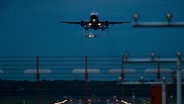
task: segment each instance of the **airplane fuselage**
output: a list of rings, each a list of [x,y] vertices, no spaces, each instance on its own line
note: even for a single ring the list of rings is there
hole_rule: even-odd
[[[79,22],[59,22],[61,23],[76,24],[78,24],[86,30],[92,29],[93,30],[98,30],[99,29],[103,31],[103,30],[107,29],[109,25],[115,24],[119,24],[128,23],[130,22],[113,22],[109,21],[111,22],[107,21],[100,21],[98,17],[98,13],[96,12],[92,12],[90,15],[90,20],[88,21],[83,21],[83,20]]]
[[[89,27],[95,30],[99,29],[102,25],[99,20],[97,15],[93,14],[95,15],[91,15],[90,18],[90,22],[86,25]]]

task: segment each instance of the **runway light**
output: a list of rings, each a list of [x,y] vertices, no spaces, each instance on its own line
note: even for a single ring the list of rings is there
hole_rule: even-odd
[[[70,99],[70,102],[72,102],[72,99]]]
[[[82,104],[82,100],[80,98],[78,101],[78,104]]]
[[[88,100],[88,104],[91,104],[91,100],[89,98]]]
[[[118,102],[120,100],[117,99],[114,101]]]

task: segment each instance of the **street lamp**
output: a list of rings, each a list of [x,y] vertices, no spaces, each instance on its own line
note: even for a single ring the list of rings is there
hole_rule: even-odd
[[[165,16],[169,24],[171,22],[172,18],[173,17],[171,12],[168,12],[168,14],[167,12]]]

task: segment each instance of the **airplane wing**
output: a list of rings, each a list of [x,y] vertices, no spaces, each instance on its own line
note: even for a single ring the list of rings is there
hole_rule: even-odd
[[[73,24],[81,24],[81,22],[65,22],[61,21],[58,23],[62,23]]]
[[[78,24],[82,26],[82,27],[86,26],[88,26],[86,25],[90,23],[85,21],[75,22],[67,22],[61,21],[58,23],[62,23],[73,24]]]
[[[108,22],[108,24],[120,24],[129,23],[131,22]]]

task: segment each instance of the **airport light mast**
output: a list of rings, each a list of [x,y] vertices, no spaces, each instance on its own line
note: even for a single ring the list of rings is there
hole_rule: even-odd
[[[138,28],[142,27],[145,28],[152,28],[150,27],[154,28],[153,27],[155,28],[168,27],[166,28],[171,27],[173,28],[174,26],[175,28],[180,27],[184,27],[184,22],[173,22],[172,20],[173,16],[171,12],[167,12],[169,13],[166,13],[165,17],[167,21],[168,22],[143,22],[139,23],[138,21],[140,17],[141,16],[137,13],[133,14],[134,23],[132,25],[133,27]]]

